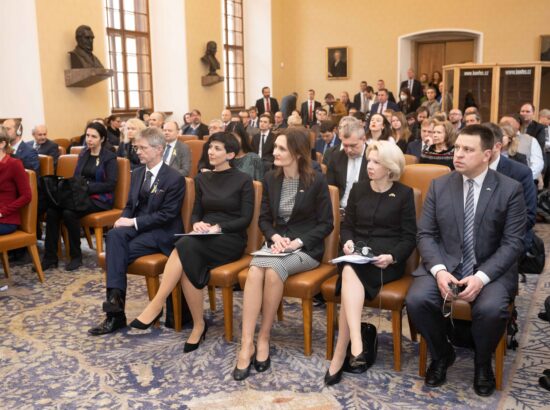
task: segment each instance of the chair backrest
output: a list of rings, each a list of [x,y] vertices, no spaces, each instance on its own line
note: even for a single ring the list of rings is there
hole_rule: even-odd
[[[340,229],[340,215],[339,206],[340,202],[339,195],[339,189],[335,186],[329,185],[329,193],[331,201],[332,207],[334,229],[332,231],[325,239],[324,243],[325,249],[322,261],[323,263],[327,263],[338,256],[339,241]]]
[[[411,165],[406,165],[400,179],[402,183],[411,187],[419,189],[422,195],[422,204],[425,200],[432,180],[451,172],[450,168],[446,166],[430,164],[415,164]]]
[[[191,168],[189,176],[193,178],[197,175],[198,171],[198,164],[202,154],[203,147],[206,142],[205,140],[201,140],[195,139],[197,140],[188,140],[183,142],[190,148],[192,160]]]
[[[70,149],[70,154],[75,154],[77,155],[81,153],[81,152],[84,148],[84,146],[72,146]]]
[[[54,164],[53,157],[48,155],[44,155],[40,154],[39,156],[40,170],[40,175],[42,176],[49,175],[53,175],[54,173]]]
[[[26,205],[20,209],[20,220],[21,218],[20,230],[30,234],[36,234],[37,210],[38,201],[37,190],[37,177],[35,172],[31,170],[26,170],[26,172],[29,177],[29,181],[31,192],[31,201]]]
[[[116,209],[123,209],[126,205],[128,198],[130,187],[131,174],[130,171],[130,164],[128,159],[117,157],[118,176],[117,183],[115,187],[114,196],[114,202],[113,207]]]
[[[66,148],[62,146],[58,146],[59,155],[61,156],[62,155],[66,155]]]
[[[65,178],[69,178],[73,177],[76,166],[78,159],[78,155],[74,154],[66,154],[68,155],[63,155],[59,157],[58,161],[57,170],[56,174]]]
[[[181,210],[181,214],[184,226],[185,233],[188,233],[192,231],[191,218],[192,213],[195,199],[195,186],[194,179],[189,177],[185,177],[185,181],[186,187],[185,194]]]
[[[419,163],[418,162],[418,158],[416,156],[408,154],[404,154],[405,162],[406,165],[410,165]]]
[[[59,138],[57,139],[53,139],[52,141],[59,145],[58,146],[62,147],[66,150],[68,149],[71,143],[72,142],[68,139],[63,138]]]
[[[259,227],[259,217],[261,209],[262,196],[263,190],[263,184],[257,181],[253,181],[254,191],[254,209],[252,218],[248,228],[247,229],[247,234],[248,238],[247,247],[244,254],[249,254],[261,248],[263,239],[262,233]]]
[[[198,137],[195,135],[178,135],[178,140],[182,142],[188,141],[191,140],[198,140]]]

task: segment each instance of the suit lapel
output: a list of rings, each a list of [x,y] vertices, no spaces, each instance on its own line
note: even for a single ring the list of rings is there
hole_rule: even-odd
[[[144,166],[138,168],[132,172],[135,176],[134,183],[135,189],[133,189],[131,193],[132,195],[132,202],[134,206],[134,210],[138,206],[139,194],[144,177],[144,175],[146,167]]]
[[[478,200],[475,214],[474,233],[475,237],[477,237],[477,232],[484,214],[487,208],[491,198],[498,184],[498,182],[495,176],[495,171],[489,169],[483,183]]]
[[[451,189],[452,204],[454,211],[456,220],[456,224],[459,234],[460,243],[464,242],[463,241],[464,221],[464,202],[463,181],[463,176],[456,171],[451,179],[450,189]]]
[[[289,219],[289,220],[293,218],[298,210],[303,199],[305,195],[305,192],[303,183],[301,179],[300,179],[298,187],[298,190],[295,197],[295,201],[290,218]]]
[[[275,180],[275,182],[273,185],[273,197],[271,202],[273,203],[273,207],[272,212],[274,223],[277,219],[280,202],[280,198],[282,187],[283,177],[282,175],[278,177],[274,176]]]

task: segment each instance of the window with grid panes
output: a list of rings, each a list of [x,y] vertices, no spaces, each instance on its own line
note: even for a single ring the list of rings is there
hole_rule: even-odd
[[[244,108],[245,102],[244,73],[244,50],[243,27],[243,0],[223,0],[223,22],[224,44],[225,80],[224,84],[225,88],[225,105],[229,108]]]
[[[148,0],[105,0],[107,15],[107,32],[109,52],[109,61],[110,67],[115,72],[110,81],[110,98],[112,111],[131,111],[141,108],[153,109],[153,96],[151,66],[151,57],[149,31]]]

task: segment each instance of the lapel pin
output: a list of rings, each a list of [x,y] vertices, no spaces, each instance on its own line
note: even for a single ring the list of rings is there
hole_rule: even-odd
[[[389,197],[395,197],[397,196],[393,193],[391,193],[390,192]]]
[[[302,189],[300,190],[298,191],[302,193],[305,191]]]
[[[489,187],[486,188],[487,191],[491,191],[491,188]]]

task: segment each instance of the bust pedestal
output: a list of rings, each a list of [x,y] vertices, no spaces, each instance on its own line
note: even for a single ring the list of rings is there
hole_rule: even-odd
[[[222,77],[218,75],[207,75],[201,77],[201,82],[202,86],[211,86],[220,82],[224,82],[224,77]]]
[[[114,75],[114,71],[110,69],[100,68],[83,68],[79,69],[71,69],[65,70],[65,81],[66,87],[88,87],[101,81],[111,77]]]

